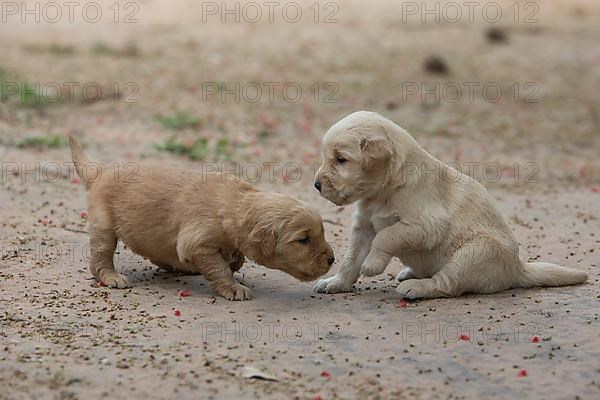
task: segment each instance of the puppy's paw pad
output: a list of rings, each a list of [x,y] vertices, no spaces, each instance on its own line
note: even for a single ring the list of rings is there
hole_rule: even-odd
[[[335,293],[348,292],[352,291],[352,284],[348,285],[341,279],[335,276],[328,278],[319,280],[314,286],[313,289],[315,292],[332,294]]]
[[[116,273],[107,274],[103,277],[102,282],[108,287],[113,288],[124,289],[130,287],[128,280],[125,276],[115,272]]]
[[[396,279],[399,282],[404,281],[409,279],[413,279],[415,277],[413,273],[411,268],[405,268],[397,274]]]

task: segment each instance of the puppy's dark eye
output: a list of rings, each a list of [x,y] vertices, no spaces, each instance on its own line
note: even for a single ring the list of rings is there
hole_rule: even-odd
[[[339,164],[343,164],[347,162],[348,160],[342,157],[337,157],[336,161],[338,165]]]
[[[311,237],[307,236],[299,240],[297,241],[302,244],[306,244],[310,243],[310,238]]]

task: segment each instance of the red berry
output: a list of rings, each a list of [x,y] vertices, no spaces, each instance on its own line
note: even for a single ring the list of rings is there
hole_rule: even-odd
[[[182,297],[188,297],[192,295],[192,291],[189,289],[184,289],[179,292],[179,296]]]
[[[406,308],[409,304],[406,300],[402,299],[400,299],[399,302],[399,307],[402,308]]]
[[[528,375],[527,371],[524,369],[520,369],[519,374],[518,372],[518,377],[527,377]]]
[[[174,314],[176,317],[180,317],[181,315],[181,314],[180,310],[176,309],[174,310]]]
[[[470,339],[470,337],[469,336],[465,334],[461,334],[459,337],[460,340],[465,341],[469,341]]]
[[[332,377],[331,376],[331,374],[327,371],[322,371],[321,373],[321,377],[328,378]]]
[[[538,343],[540,342],[540,338],[537,336],[533,336],[531,340],[532,343]]]

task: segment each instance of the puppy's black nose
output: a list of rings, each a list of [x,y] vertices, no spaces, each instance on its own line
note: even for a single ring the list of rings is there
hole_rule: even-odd
[[[321,189],[321,185],[320,181],[316,181],[314,184],[314,186],[320,193]]]
[[[333,256],[329,256],[327,261],[330,266],[334,263],[335,259],[335,257]]]

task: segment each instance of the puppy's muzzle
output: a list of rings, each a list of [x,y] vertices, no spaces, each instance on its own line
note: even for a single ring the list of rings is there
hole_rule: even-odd
[[[329,266],[331,266],[335,261],[335,257],[333,256],[329,256],[327,260]]]
[[[320,193],[321,191],[321,182],[317,180],[314,184],[314,186]]]

